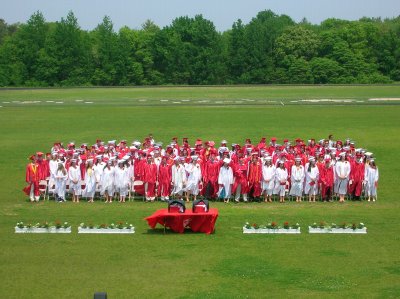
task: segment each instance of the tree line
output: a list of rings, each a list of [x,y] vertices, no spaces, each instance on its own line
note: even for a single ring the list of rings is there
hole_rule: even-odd
[[[75,15],[70,11],[66,17],[57,22],[47,22],[41,12],[35,12],[25,24],[8,24],[0,18],[0,86],[117,86],[177,84],[182,85],[225,84],[334,84],[357,83],[388,83],[400,80],[400,16],[393,19],[365,18],[355,21],[328,19],[317,25],[311,24],[305,19],[297,23],[286,15],[278,15],[269,10],[260,12],[248,24],[244,24],[240,19],[233,24],[231,29],[219,33],[212,22],[199,15],[192,18],[186,16],[174,19],[170,25],[161,28],[148,19],[140,29],[122,28],[116,33],[111,20],[107,15],[93,31],[82,30]]]

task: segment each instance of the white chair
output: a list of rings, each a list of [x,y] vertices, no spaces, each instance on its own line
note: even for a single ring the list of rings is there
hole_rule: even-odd
[[[136,187],[140,186],[144,186],[144,182],[139,180],[135,181],[134,181],[129,191],[129,201],[131,201],[131,193],[133,193],[134,195]],[[134,200],[134,196],[133,194],[132,200]],[[143,196],[143,201],[144,199],[144,194]]]
[[[48,181],[46,180],[40,180],[39,185],[39,189],[40,195],[43,195],[44,200],[46,199],[48,186]]]

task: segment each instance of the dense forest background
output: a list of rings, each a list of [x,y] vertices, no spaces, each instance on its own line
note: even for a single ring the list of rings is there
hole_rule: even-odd
[[[278,15],[269,10],[260,12],[247,25],[238,19],[228,31],[218,32],[212,22],[199,15],[193,17],[178,17],[168,26],[160,28],[150,20],[145,22],[140,29],[122,28],[116,33],[112,21],[107,15],[93,31],[82,30],[72,11],[58,22],[53,23],[47,22],[41,12],[35,12],[25,24],[8,24],[0,18],[0,86],[117,86],[177,84],[181,85],[224,84],[304,84],[387,83],[400,80],[400,16],[392,19],[363,18],[357,21],[328,19],[317,25],[311,24],[305,19],[296,24],[288,15]]]

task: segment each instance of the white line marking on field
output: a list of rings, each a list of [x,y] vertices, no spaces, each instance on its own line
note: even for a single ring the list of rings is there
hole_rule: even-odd
[[[11,102],[3,102],[3,104],[9,104]]]
[[[168,102],[170,100],[159,100],[162,102]]]
[[[146,102],[148,100],[146,99],[139,99],[139,102]]]
[[[218,104],[222,104],[224,102],[222,101],[217,101],[214,103]]]
[[[84,102],[87,104],[93,104],[93,102]]]
[[[49,103],[53,103],[55,102],[51,100],[49,100],[45,102]]]
[[[63,104],[65,102],[54,102],[57,104]]]
[[[11,101],[14,103],[19,103],[21,101]]]
[[[370,98],[369,101],[400,101],[400,98]]]
[[[280,102],[283,107],[284,105],[284,104],[281,100]]]
[[[177,104],[181,104],[181,102],[174,102],[176,101],[172,102],[172,103]]]
[[[74,100],[77,102],[83,102],[83,100]]]
[[[1,109],[3,106],[0,106]]]
[[[184,100],[180,100],[183,102],[190,102],[190,100],[186,100],[188,99]]]

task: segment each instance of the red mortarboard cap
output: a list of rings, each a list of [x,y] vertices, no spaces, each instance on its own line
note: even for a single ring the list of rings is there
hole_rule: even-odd
[[[339,140],[335,143],[342,145],[343,144],[341,140]]]
[[[35,154],[39,157],[43,156],[43,152],[38,152]]]
[[[287,143],[289,140],[288,139],[284,139],[284,143]]]
[[[276,137],[272,137],[271,140],[273,142],[277,140],[277,138]]]
[[[80,156],[81,160],[86,160],[87,158],[87,156],[86,155],[82,155]]]
[[[34,161],[35,159],[35,155],[31,155],[28,159]]]
[[[202,140],[201,139],[197,139],[195,143],[195,145],[201,145],[202,144]]]

